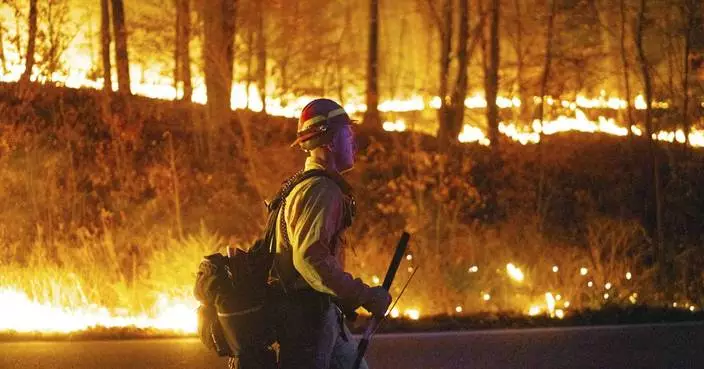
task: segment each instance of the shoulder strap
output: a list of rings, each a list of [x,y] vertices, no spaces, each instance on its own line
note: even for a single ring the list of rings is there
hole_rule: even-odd
[[[351,187],[340,174],[321,169],[314,169],[306,171],[301,171],[297,173],[284,182],[282,186],[272,200],[265,203],[270,213],[277,210],[282,204],[285,199],[296,186],[309,178],[322,176],[327,177],[334,181],[345,195],[352,195]]]

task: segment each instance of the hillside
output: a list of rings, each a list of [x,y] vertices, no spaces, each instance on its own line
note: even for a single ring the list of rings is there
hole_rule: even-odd
[[[388,133],[378,128],[361,126],[356,129],[361,143],[358,166],[348,177],[358,193],[359,215],[347,236],[349,269],[369,282],[384,272],[390,248],[403,228],[414,234],[404,280],[415,267],[420,272],[399,305],[403,310],[420,310],[424,314],[487,311],[527,311],[534,306],[543,309],[575,309],[637,302],[704,306],[704,173],[702,151],[693,151],[687,159],[676,145],[660,145],[659,158],[664,197],[664,226],[670,283],[667,291],[657,283],[656,252],[652,245],[654,227],[646,142],[598,134],[571,133],[548,136],[537,146],[502,141],[500,161],[493,158],[489,148],[468,144],[439,152],[434,137],[416,133]],[[295,120],[237,110],[213,132],[206,132],[202,106],[136,97],[107,99],[101,92],[39,86],[20,92],[15,84],[0,85],[0,236],[1,284],[27,286],[35,298],[53,299],[67,305],[89,301],[139,312],[152,304],[160,291],[174,298],[187,298],[194,269],[202,254],[221,249],[227,243],[247,245],[257,236],[264,222],[262,201],[275,192],[280,182],[302,165],[304,154],[287,146],[294,135]],[[508,262],[516,265],[526,277],[518,281],[504,271]],[[42,273],[59,277],[31,283]],[[545,294],[564,297],[551,306]]]

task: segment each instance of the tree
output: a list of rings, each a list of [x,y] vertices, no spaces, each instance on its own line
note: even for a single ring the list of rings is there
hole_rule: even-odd
[[[364,118],[365,123],[377,125],[381,124],[378,108],[379,97],[378,88],[378,53],[379,27],[378,23],[379,11],[379,0],[370,0],[369,28],[368,43],[367,77],[366,98],[366,105],[367,107]]]
[[[443,0],[441,12],[442,16],[435,22],[437,26],[441,39],[438,95],[440,99],[440,106],[438,110],[438,121],[439,125],[438,138],[441,146],[447,146],[451,139],[451,130],[450,108],[448,104],[449,77],[451,58],[452,31],[453,27],[452,23],[453,5],[452,0]],[[435,12],[429,0],[428,3],[434,16]]]
[[[546,39],[545,53],[543,69],[540,86],[540,103],[538,106],[538,116],[540,120],[541,130],[539,133],[541,135],[539,143],[539,170],[537,204],[537,211],[540,221],[538,226],[542,227],[542,221],[545,210],[543,206],[543,199],[545,183],[544,143],[542,143],[542,127],[544,119],[544,114],[545,98],[547,94],[547,84],[549,79],[553,53],[553,43],[554,23],[556,7],[556,0],[548,0],[548,13]]]
[[[207,93],[207,118],[208,131],[212,131],[214,127],[226,124],[229,119],[231,91],[233,78],[235,26],[236,4],[235,0],[216,0],[202,3],[201,9],[204,31],[204,51],[205,81]]]
[[[469,50],[469,0],[459,0],[459,12],[460,16],[459,27],[459,33],[457,43],[457,76],[453,90],[451,101],[452,107],[452,115],[447,123],[452,125],[447,131],[449,138],[456,140],[462,128],[464,119],[464,102],[467,94],[468,82]]]
[[[693,38],[693,34],[697,25],[696,18],[696,5],[695,0],[682,0],[681,11],[684,24],[683,30],[684,36],[684,41],[683,70],[682,80],[683,100],[682,108],[683,130],[685,135],[684,148],[686,153],[689,143],[689,134],[691,129],[690,125],[689,108],[689,101],[690,91],[689,87],[690,69],[690,59],[692,48]]]
[[[190,47],[189,47],[191,36],[190,0],[176,0],[176,27],[175,56],[174,82],[177,90],[182,84],[183,92],[182,100],[187,101],[191,101],[193,88],[192,85],[190,53]]]
[[[266,113],[266,38],[264,34],[264,7],[261,1],[257,1],[257,76],[257,83],[259,86],[259,98],[262,102],[262,112]]]
[[[35,62],[35,53],[37,34],[37,0],[30,0],[29,21],[28,43],[25,62],[25,70],[22,75],[20,81],[24,83],[29,82]]]
[[[267,72],[267,65],[266,60],[267,56],[266,49],[265,26],[264,17],[264,9],[262,1],[256,1],[257,7],[257,63],[257,72],[258,88],[262,105],[262,111],[266,113],[266,94]]]
[[[131,93],[129,69],[129,60],[127,46],[127,34],[125,22],[125,17],[123,0],[112,0],[113,30],[115,38],[115,50],[117,70],[118,86],[118,90],[120,94],[130,95]]]
[[[630,75],[630,68],[628,60],[628,56],[626,46],[626,24],[628,23],[626,9],[625,0],[620,0],[619,8],[621,25],[620,28],[620,51],[623,76],[624,88],[623,92],[626,103],[625,112],[629,138],[632,142],[634,134],[632,129],[633,123],[632,111],[630,102],[631,98]]]
[[[493,149],[496,151],[499,146],[499,134],[498,125],[499,121],[498,110],[496,103],[499,80],[498,75],[500,60],[499,26],[500,16],[500,0],[491,0],[491,4],[489,12],[490,21],[489,24],[489,58],[488,62],[485,66],[485,90],[487,105],[486,115],[487,113],[488,135]]]
[[[109,0],[101,0],[101,48],[102,64],[104,85],[103,88],[106,92],[112,92],[112,76],[111,65],[110,46],[111,42],[110,23],[110,5]]]
[[[667,281],[668,257],[664,241],[662,211],[663,213],[663,203],[660,178],[659,163],[657,152],[657,143],[653,137],[654,131],[652,120],[652,101],[653,97],[652,86],[652,82],[650,72],[651,67],[646,56],[643,42],[644,36],[643,36],[646,19],[647,4],[645,0],[640,0],[635,40],[644,88],[644,92],[646,103],[645,115],[644,119],[645,123],[645,134],[648,144],[649,163],[650,169],[646,172],[650,172],[653,185],[651,201],[655,208],[654,212],[650,212],[651,225],[650,230],[654,224],[656,236],[655,239],[655,247],[657,254],[657,258],[660,280],[661,284],[665,291],[670,291]]]

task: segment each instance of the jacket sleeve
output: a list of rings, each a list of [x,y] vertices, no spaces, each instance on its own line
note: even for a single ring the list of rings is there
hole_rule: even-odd
[[[289,213],[287,220],[289,233],[293,256],[293,263],[295,268],[309,285],[315,290],[335,296],[342,300],[362,303],[362,298],[369,287],[358,278],[356,279],[344,271],[332,249],[336,234],[342,229],[343,207],[343,196],[341,191],[334,182],[324,179],[313,181],[309,188],[305,189],[291,198],[287,206]]]

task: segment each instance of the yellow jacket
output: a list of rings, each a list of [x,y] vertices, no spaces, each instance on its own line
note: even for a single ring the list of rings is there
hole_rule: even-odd
[[[369,286],[344,271],[341,261],[341,239],[340,234],[344,228],[343,217],[345,202],[345,195],[333,179],[322,176],[316,176],[305,180],[296,186],[287,197],[277,219],[277,247],[275,259],[276,270],[286,289],[295,290],[310,288],[353,303],[361,303],[360,299]],[[309,156],[305,164],[305,170],[326,168]],[[285,217],[285,235],[282,221],[281,216]]]

